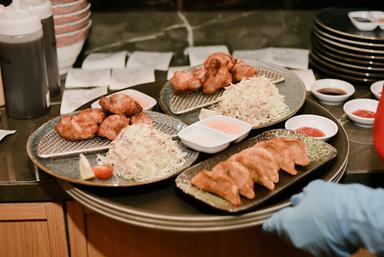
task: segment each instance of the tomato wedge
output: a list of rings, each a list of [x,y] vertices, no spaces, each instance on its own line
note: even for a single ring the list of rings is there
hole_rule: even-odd
[[[92,168],[92,170],[95,176],[100,179],[107,179],[111,177],[112,177],[113,173],[113,168],[110,166],[96,166]]]

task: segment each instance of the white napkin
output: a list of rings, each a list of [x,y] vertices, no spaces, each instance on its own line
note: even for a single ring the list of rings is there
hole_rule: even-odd
[[[196,66],[202,64],[206,59],[209,55],[218,52],[223,52],[229,54],[229,51],[226,45],[214,45],[212,46],[204,46],[192,47],[188,47],[185,49],[185,53],[189,55],[190,66]]]
[[[299,76],[304,83],[307,91],[310,91],[311,89],[312,84],[316,81],[315,74],[314,76],[313,70],[309,69],[305,70],[292,70],[295,74]]]
[[[272,53],[270,50],[270,48],[261,48],[263,49],[249,50],[234,50],[232,56],[237,59],[242,59],[260,60],[264,61],[273,59],[272,58]]]
[[[16,131],[17,130],[6,130],[0,129],[0,141],[5,137],[8,135],[14,134]]]
[[[85,69],[106,69],[123,68],[125,67],[125,63],[126,59],[127,51],[119,51],[121,52],[107,53],[92,53],[88,55],[85,59],[82,64],[82,68]]]
[[[92,87],[106,87],[109,85],[110,81],[110,70],[108,69],[96,69],[92,70],[80,69],[70,69],[66,77],[65,86],[67,88]]]
[[[173,76],[176,71],[181,71],[186,70],[190,68],[190,66],[175,66],[173,67],[169,67],[167,75],[167,80],[170,80]]]
[[[265,48],[254,50],[237,50],[233,52],[233,57],[241,59],[258,59],[270,63],[284,67],[295,69],[308,69],[308,58],[309,50],[305,49],[287,48],[279,48],[271,47],[269,48]]]
[[[171,52],[154,52],[138,51],[134,51],[129,57],[126,68],[139,67],[150,67],[157,70],[167,70],[169,66],[173,53]]]
[[[72,112],[83,105],[84,104],[101,96],[107,94],[108,90],[107,91],[107,87],[95,87],[97,88],[89,89],[83,89],[65,90],[63,94],[61,106],[60,110],[60,114],[64,114]]]
[[[122,69],[113,69],[111,78],[110,89],[113,90],[121,89],[129,87],[136,85],[155,82],[155,73],[153,68],[144,66],[142,67],[133,67]]]

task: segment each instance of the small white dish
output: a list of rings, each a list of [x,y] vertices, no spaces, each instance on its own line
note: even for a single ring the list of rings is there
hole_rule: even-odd
[[[157,101],[152,97],[137,90],[133,89],[127,89],[122,91],[121,91],[111,94],[111,95],[119,93],[123,93],[133,98],[142,106],[143,110],[152,110],[157,103]],[[92,108],[101,108],[100,104],[99,104],[98,100],[94,102],[91,105]]]
[[[328,79],[321,79],[314,82],[311,87],[311,91],[314,96],[319,99],[320,102],[327,105],[338,105],[342,103],[354,94],[355,90],[354,86],[348,82],[342,80],[336,79],[332,79],[326,78]],[[337,92],[341,93],[337,95],[332,93],[339,93]]]
[[[384,80],[379,80],[381,81],[377,81],[372,84],[370,88],[370,91],[374,94],[377,99],[380,99],[383,89],[384,85]]]
[[[182,129],[178,134],[178,136],[182,143],[191,148],[198,151],[207,153],[211,154],[219,152],[227,148],[234,139],[234,138],[202,124],[200,123],[195,123]]]
[[[362,98],[359,99],[354,99],[349,101],[344,104],[343,109],[344,111],[347,115],[356,125],[361,127],[370,128],[372,127],[374,122],[374,118],[365,118],[354,114],[352,113],[358,110],[365,110],[373,112],[376,112],[378,105],[379,102],[377,100]]]
[[[355,12],[350,12],[349,11],[348,16],[352,23],[358,30],[365,31],[370,31],[374,30],[377,26],[377,24],[373,19],[371,12],[367,11],[353,11]]]
[[[291,130],[297,131],[298,129],[307,128],[311,128],[319,130],[325,134],[324,136],[314,138],[325,141],[329,140],[331,138],[336,135],[338,131],[338,127],[336,123],[329,119],[325,117],[317,115],[305,114],[302,115],[298,115],[293,117],[289,119],[285,122],[285,128]]]
[[[252,128],[252,125],[248,123],[238,119],[223,115],[214,115],[206,118],[200,121],[199,122],[199,123],[221,132],[231,137],[235,138],[234,142],[237,143],[241,141],[245,138],[246,138]]]

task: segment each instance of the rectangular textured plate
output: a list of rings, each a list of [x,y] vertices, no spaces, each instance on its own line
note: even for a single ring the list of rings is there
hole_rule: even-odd
[[[189,168],[177,177],[175,185],[185,193],[202,202],[217,209],[228,212],[234,213],[247,210],[256,207],[272,197],[275,196],[291,185],[307,176],[316,169],[337,156],[337,150],[327,143],[297,133],[293,131],[282,129],[268,131],[248,140],[233,146],[227,150]],[[258,142],[271,139],[276,137],[291,137],[303,139],[307,147],[310,161],[309,165],[305,167],[300,167],[296,166],[298,174],[294,176],[288,174],[282,171],[279,172],[280,177],[280,181],[276,184],[275,189],[271,191],[257,184],[254,185],[255,198],[250,200],[241,196],[241,204],[237,206],[232,204],[219,196],[200,189],[191,184],[191,180],[200,170],[205,169],[209,170],[218,163],[227,159],[234,154],[254,145]]]
[[[170,97],[169,104],[170,111],[174,114],[181,114],[189,112],[199,108],[205,107],[213,104],[218,102],[221,95],[223,94],[224,90],[221,90],[214,94],[210,95],[205,94],[199,90],[197,91],[185,94],[177,94],[172,93]],[[270,79],[274,84],[284,81],[284,77],[279,73],[271,70],[263,69],[258,69],[258,73],[257,76],[264,76]]]
[[[81,153],[88,153],[100,151],[108,149],[110,145],[110,141],[99,137],[92,138],[94,139],[75,141],[70,141],[63,138],[54,130],[52,130],[42,138],[38,145],[37,150],[37,155],[41,158],[46,158],[64,156],[73,155]]]

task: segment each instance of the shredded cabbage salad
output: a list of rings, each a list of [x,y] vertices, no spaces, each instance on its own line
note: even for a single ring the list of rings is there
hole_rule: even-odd
[[[170,136],[146,124],[139,124],[129,126],[122,130],[118,136],[111,144],[109,151],[105,157],[99,157],[98,163],[102,165],[109,165],[113,166],[114,175],[126,179],[132,179],[138,181],[142,181],[149,180],[165,176],[183,165],[185,161],[186,153],[179,148],[176,141],[173,141]]]
[[[238,83],[225,88],[225,91],[221,97],[220,101],[214,110],[222,114],[248,122],[254,126],[258,126],[278,119],[284,117],[289,112],[289,108],[284,102],[284,96],[280,95],[277,87],[267,78],[263,76],[259,77],[255,77],[244,79]]]

